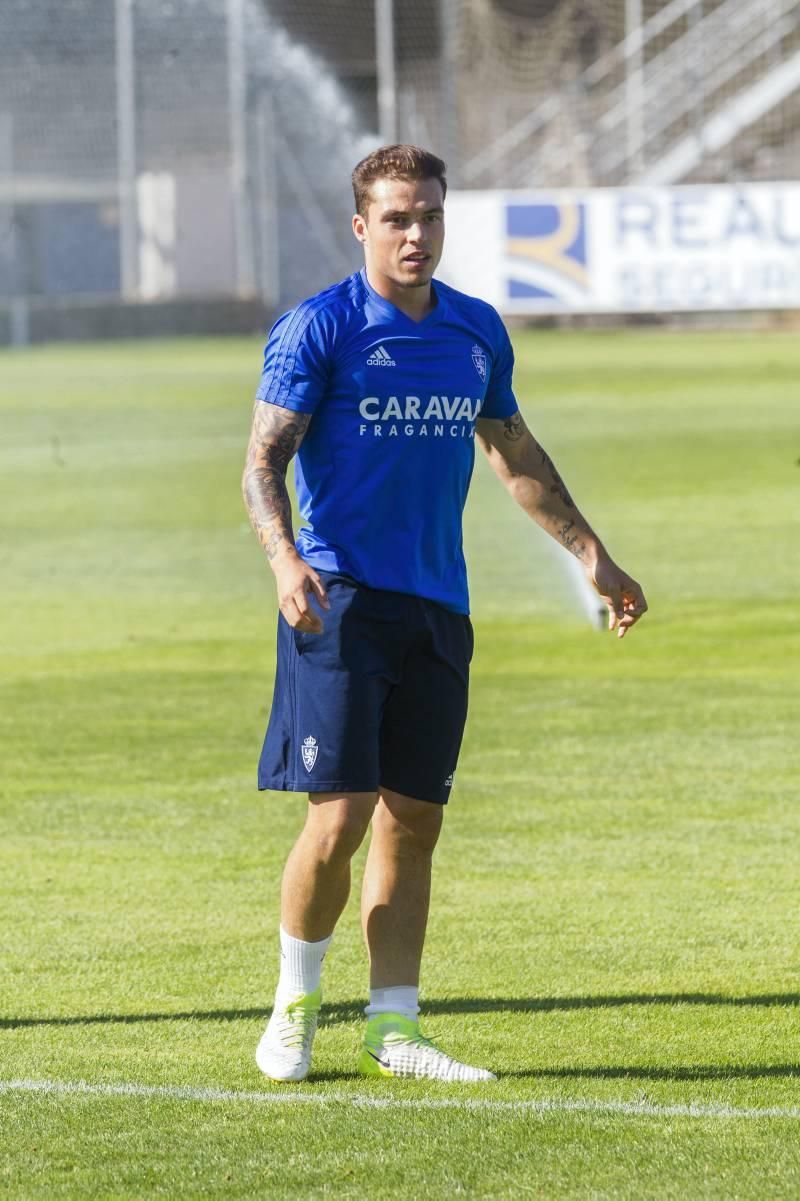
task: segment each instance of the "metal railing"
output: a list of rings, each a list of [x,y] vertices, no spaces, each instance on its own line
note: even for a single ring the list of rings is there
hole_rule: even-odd
[[[702,4],[702,0],[672,0],[667,5],[646,22],[632,31],[620,42],[602,55],[576,78],[568,94],[559,93],[551,94],[511,127],[490,146],[484,148],[462,165],[461,173],[464,184],[472,184],[484,174],[492,171],[502,164],[502,160],[527,142],[564,111],[576,94],[587,93],[600,86],[628,61],[690,11]]]
[[[797,0],[771,0],[769,22],[765,22],[763,0],[726,0],[643,67],[641,116],[632,139],[625,137],[628,117],[624,81],[604,97],[604,111],[597,124],[592,146],[594,170],[605,183],[623,179],[653,163],[670,148],[669,131],[680,127],[679,137],[690,127],[699,127],[714,106],[719,92],[748,70],[753,84],[773,63],[768,59],[759,70],[758,61],[765,58],[798,28]]]
[[[700,130],[716,109],[729,99],[737,78],[750,71],[749,86],[757,86],[782,59],[782,43],[800,30],[797,0],[723,0],[709,10],[709,0],[672,0],[574,79],[567,88],[545,99],[489,146],[462,165],[462,181],[468,186],[502,180],[510,186],[533,186],[565,169],[564,159],[548,140],[560,121],[570,121],[573,136],[583,142],[593,183],[621,183],[649,172],[692,129]],[[657,46],[665,37],[671,39],[662,49]]]

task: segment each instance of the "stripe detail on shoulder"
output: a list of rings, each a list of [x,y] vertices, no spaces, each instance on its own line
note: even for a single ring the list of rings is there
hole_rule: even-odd
[[[282,332],[276,353],[276,363],[271,375],[268,389],[260,398],[266,402],[281,405],[280,392],[289,388],[291,380],[286,381],[287,366],[291,370],[296,352],[309,326],[316,316],[352,290],[354,277],[351,276],[298,305],[292,312],[290,318]]]

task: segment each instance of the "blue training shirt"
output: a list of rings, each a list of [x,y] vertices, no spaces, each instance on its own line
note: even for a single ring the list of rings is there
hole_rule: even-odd
[[[505,419],[518,409],[512,389],[513,352],[506,329],[494,308],[436,281],[433,286],[437,304],[426,318],[417,323],[374,291],[362,270],[305,302],[276,321],[267,341],[258,400],[314,415],[296,457],[295,477],[299,508],[304,522],[296,542],[299,554],[318,570],[341,572],[370,587],[419,595],[463,614],[470,611],[462,539],[462,515],[473,468],[476,417]]]

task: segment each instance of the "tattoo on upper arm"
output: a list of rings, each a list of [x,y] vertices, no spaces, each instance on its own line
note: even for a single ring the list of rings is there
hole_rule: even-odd
[[[519,410],[503,421],[504,437],[511,442],[515,442],[522,438],[525,432],[525,427],[520,413]]]
[[[243,480],[243,489],[252,524],[269,559],[274,558],[283,540],[292,541],[291,503],[286,486],[286,474],[289,463],[296,452],[311,421],[311,415],[284,409],[256,400],[254,410],[253,421]]]

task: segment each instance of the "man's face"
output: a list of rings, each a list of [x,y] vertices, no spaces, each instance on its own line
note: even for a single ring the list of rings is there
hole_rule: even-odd
[[[407,180],[384,178],[372,183],[366,220],[358,214],[353,218],[353,228],[356,238],[363,243],[368,271],[402,288],[415,288],[429,284],[442,255],[444,231],[442,186],[437,179]]]

